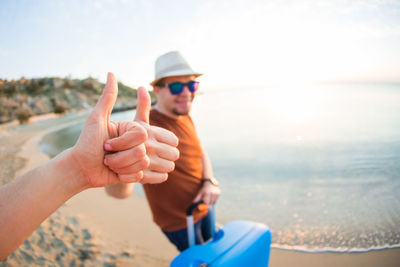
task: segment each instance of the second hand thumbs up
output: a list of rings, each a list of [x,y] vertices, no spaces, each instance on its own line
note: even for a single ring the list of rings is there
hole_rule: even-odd
[[[131,182],[152,183],[158,183],[163,182],[169,177],[167,173],[172,171],[175,167],[174,162],[179,156],[179,151],[175,148],[178,144],[178,139],[173,133],[162,128],[149,125],[149,116],[151,105],[151,100],[149,95],[145,88],[141,87],[138,90],[138,100],[135,118],[133,122],[123,122],[119,124],[129,126],[129,129],[121,129],[116,137],[106,142],[104,148],[108,151],[119,152],[106,155],[104,162],[109,168],[115,172],[123,183]],[[147,134],[144,145],[140,144],[133,144],[132,136],[137,136],[137,132],[140,128],[145,129]],[[137,159],[144,155],[144,160]]]
[[[149,167],[143,171],[143,179],[139,182],[143,184],[150,183],[159,183],[165,181],[168,177],[167,173],[173,171],[175,167],[174,161],[179,158],[179,151],[175,148],[178,144],[178,138],[171,132],[165,129],[159,127],[153,126],[149,124],[149,117],[151,106],[151,102],[150,95],[144,87],[138,87],[138,101],[136,114],[134,120],[137,122],[147,130],[148,137],[145,143],[146,153],[149,159]]]

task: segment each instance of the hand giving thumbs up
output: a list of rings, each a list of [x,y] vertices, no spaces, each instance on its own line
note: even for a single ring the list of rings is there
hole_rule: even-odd
[[[79,168],[82,176],[82,181],[89,187],[97,187],[115,184],[119,182],[128,183],[150,180],[150,182],[161,182],[165,180],[166,172],[170,170],[164,167],[166,165],[173,169],[173,160],[178,159],[178,152],[175,147],[178,142],[177,137],[168,131],[154,133],[146,122],[140,121],[136,122],[132,121],[116,122],[110,121],[110,115],[118,93],[118,89],[117,82],[113,74],[109,73],[106,85],[102,95],[87,120],[79,138],[72,150],[72,157],[76,159],[76,164]],[[151,165],[152,159],[156,158],[153,153],[148,153],[145,143],[148,139],[148,135],[152,136],[157,135],[159,139],[167,142],[162,143],[157,143],[157,153],[161,155],[168,155],[167,160],[160,163],[154,163],[158,171],[158,176],[146,174],[149,171],[142,171]],[[140,114],[141,119],[145,119],[146,113],[148,122],[148,111],[150,108],[150,99],[147,92],[140,89],[138,95],[138,105],[137,114]],[[114,152],[109,155],[105,152]]]

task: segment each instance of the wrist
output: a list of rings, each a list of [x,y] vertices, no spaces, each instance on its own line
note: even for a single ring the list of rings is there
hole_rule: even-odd
[[[58,174],[62,176],[64,181],[66,190],[74,195],[90,187],[87,180],[83,175],[82,171],[80,170],[80,166],[78,162],[76,162],[73,152],[73,148],[69,148],[61,153],[55,158],[57,166]]]
[[[211,184],[215,186],[218,186],[219,184],[219,182],[213,177],[209,177],[205,178],[200,179],[202,180],[202,184],[207,183]]]

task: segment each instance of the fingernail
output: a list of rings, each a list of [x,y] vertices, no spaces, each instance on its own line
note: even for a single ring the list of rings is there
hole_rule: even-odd
[[[112,150],[112,148],[110,144],[109,143],[105,143],[104,146],[105,150]]]

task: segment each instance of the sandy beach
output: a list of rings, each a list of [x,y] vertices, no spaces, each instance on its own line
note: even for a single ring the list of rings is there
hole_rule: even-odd
[[[88,190],[72,198],[47,219],[41,225],[16,251],[0,264],[0,266],[82,266],[148,266],[169,266],[170,262],[178,253],[151,220],[151,215],[145,199],[136,195],[124,200],[115,199],[107,196],[102,188]],[[15,123],[0,126],[0,184],[7,183],[19,175],[49,160],[48,156],[40,152],[39,144],[45,134],[76,123],[85,119],[85,114],[59,117],[52,116],[46,120],[41,120],[25,125],[19,125]],[[392,267],[400,266],[400,249],[391,249],[358,253],[307,253],[276,249],[271,249],[270,266],[275,267],[282,266],[379,266]]]

